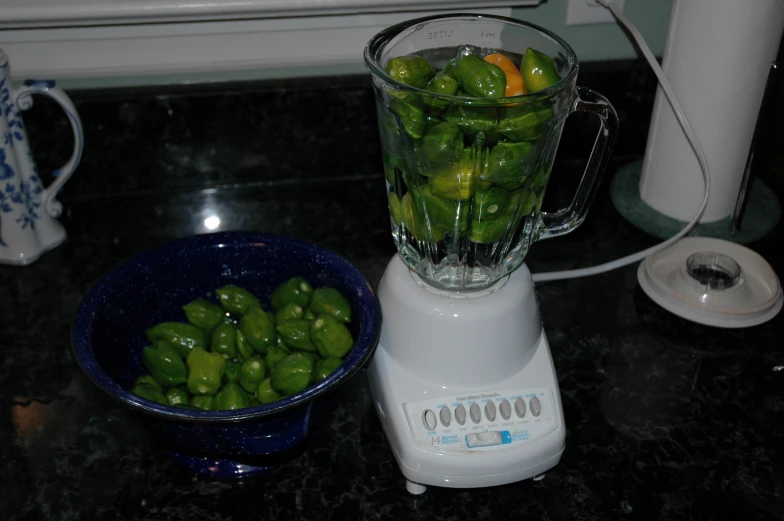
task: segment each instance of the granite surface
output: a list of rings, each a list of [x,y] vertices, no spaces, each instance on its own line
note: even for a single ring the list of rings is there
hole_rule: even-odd
[[[61,195],[69,241],[26,268],[0,266],[0,404],[6,411],[0,420],[0,520],[108,520],[444,520],[765,520],[784,519],[784,354],[784,314],[761,326],[740,330],[721,330],[687,322],[659,308],[638,288],[635,265],[593,278],[543,284],[538,289],[542,316],[558,375],[567,427],[566,450],[560,463],[542,481],[471,490],[429,488],[423,496],[409,496],[373,409],[363,372],[342,388],[333,414],[285,464],[266,476],[226,482],[195,477],[175,464],[122,407],[97,391],[76,366],[70,348],[70,321],[83,295],[95,280],[132,254],[178,237],[206,232],[205,218],[218,215],[221,230],[250,230],[292,234],[343,254],[375,285],[395,250],[389,230],[373,98],[366,78],[342,78],[317,82],[227,86],[209,91],[193,87],[161,92],[72,92],[87,129],[84,161]],[[613,172],[642,155],[655,85],[643,66],[637,63],[583,74],[580,82],[606,94],[620,111],[622,134],[600,192],[584,225],[570,235],[533,245],[527,261],[533,272],[587,266],[642,249],[657,242],[618,216],[606,192]],[[590,122],[574,115],[567,125],[545,207],[568,197],[592,143]],[[66,159],[69,149],[67,124],[52,106],[42,101],[25,117],[40,169],[46,172]],[[770,235],[748,246],[762,254],[779,274],[784,273],[784,258],[779,249],[784,233],[780,224]]]

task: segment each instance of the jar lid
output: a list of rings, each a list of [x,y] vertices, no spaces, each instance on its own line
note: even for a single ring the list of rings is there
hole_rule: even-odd
[[[640,263],[638,270],[638,280],[642,288],[651,299],[665,309],[685,319],[705,325],[726,328],[739,328],[757,325],[770,320],[781,310],[784,299],[778,277],[767,261],[754,251],[735,243],[718,239],[702,237],[683,238],[673,245],[650,256]]]

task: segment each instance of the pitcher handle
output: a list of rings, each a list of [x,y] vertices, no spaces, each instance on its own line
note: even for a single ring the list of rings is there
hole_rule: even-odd
[[[589,206],[596,194],[602,176],[607,166],[618,132],[618,119],[615,109],[605,97],[587,88],[577,87],[577,97],[570,112],[580,111],[596,115],[600,120],[600,128],[583,175],[574,198],[568,207],[555,212],[540,212],[540,234],[538,239],[545,239],[562,235],[572,231],[584,221]]]
[[[77,167],[81,159],[84,144],[82,124],[76,109],[73,103],[63,90],[55,86],[55,82],[50,80],[27,80],[14,93],[14,103],[23,111],[29,110],[33,104],[32,94],[41,94],[49,97],[58,103],[67,115],[74,135],[74,145],[73,152],[69,160],[61,167],[53,172],[55,179],[50,185],[43,190],[42,197],[46,211],[53,218],[59,217],[62,212],[62,204],[56,200],[56,196],[61,187],[66,183]]]

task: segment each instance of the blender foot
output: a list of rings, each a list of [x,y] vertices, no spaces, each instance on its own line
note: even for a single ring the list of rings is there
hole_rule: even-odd
[[[426,491],[427,487],[418,483],[413,482],[409,480],[406,480],[406,490],[410,493],[414,495],[418,495],[423,493]]]
[[[531,479],[534,481],[540,481],[544,479],[546,475],[546,473],[543,473],[536,475]]]

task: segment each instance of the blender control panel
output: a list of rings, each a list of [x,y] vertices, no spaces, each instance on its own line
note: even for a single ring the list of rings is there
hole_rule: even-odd
[[[558,423],[550,389],[519,389],[493,392],[468,393],[405,403],[404,408],[414,438],[417,444],[449,451],[467,452],[497,450],[514,447],[545,435],[557,427]]]

